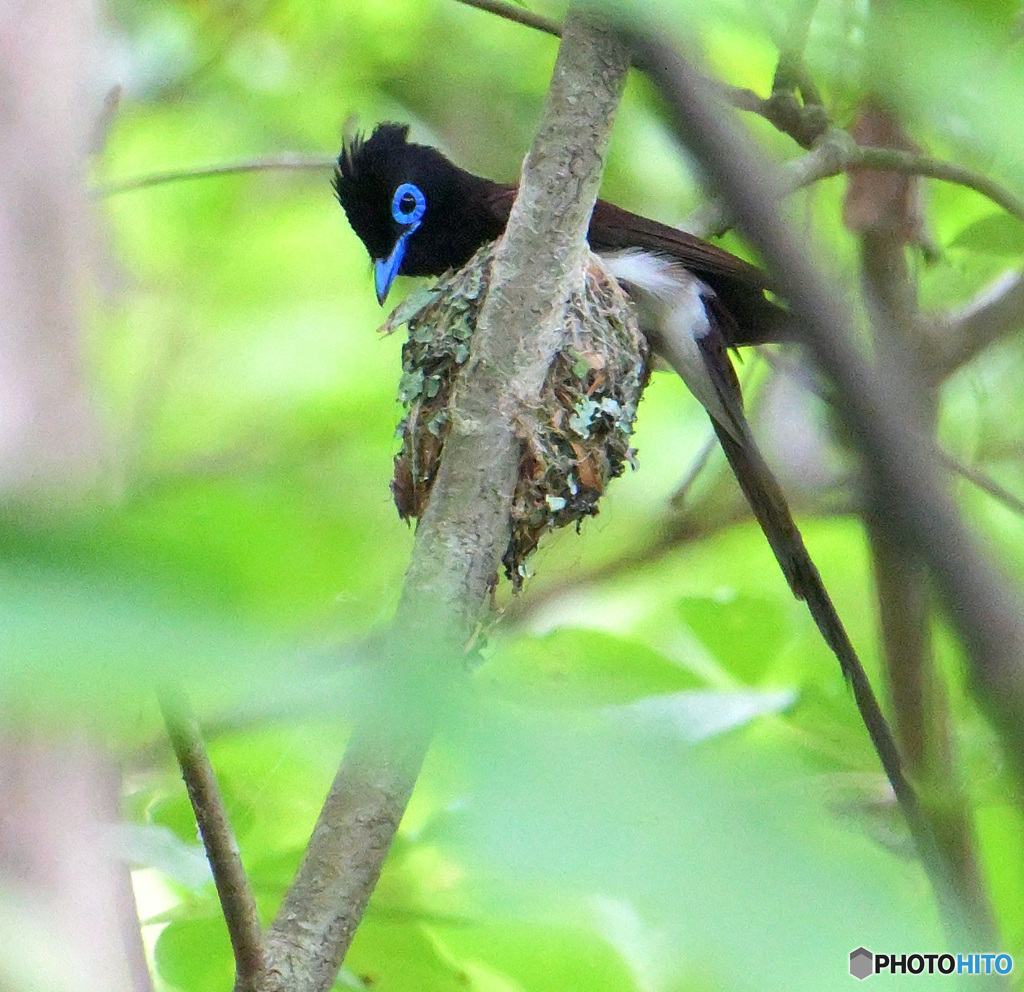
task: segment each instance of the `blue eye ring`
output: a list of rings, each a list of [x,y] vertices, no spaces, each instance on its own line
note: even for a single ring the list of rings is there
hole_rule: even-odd
[[[404,183],[396,189],[392,203],[392,215],[395,221],[404,226],[418,225],[426,210],[426,199],[420,188],[411,183]],[[413,205],[411,209],[403,209],[403,201],[408,197],[412,197]]]

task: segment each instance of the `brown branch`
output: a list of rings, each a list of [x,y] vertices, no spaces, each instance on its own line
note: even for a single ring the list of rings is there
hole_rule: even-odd
[[[1008,508],[1019,515],[1024,516],[1024,499],[1012,493],[989,476],[977,469],[967,465],[943,452],[942,457],[944,465],[951,471],[959,475]]]
[[[800,103],[792,92],[784,91],[782,87],[774,88],[771,97],[763,98],[751,89],[726,85],[720,85],[726,100],[738,109],[757,114],[767,120],[781,132],[789,135],[803,147],[809,148],[828,127],[828,119],[816,90],[801,64],[791,63],[791,75],[795,73],[794,89],[801,92],[804,103]],[[504,19],[560,37],[563,29],[559,23],[503,0],[455,0],[455,2],[496,15]],[[802,30],[809,28],[810,11],[806,15],[808,23]],[[808,5],[813,10],[817,0]]]
[[[858,168],[871,169],[940,180],[974,190],[1005,210],[1012,216],[1024,223],[1024,201],[1002,185],[975,171],[954,163],[915,153],[892,149],[858,145],[846,130],[832,128],[820,138],[813,150],[785,164],[779,177],[780,195],[785,196],[822,180],[834,177]],[[685,224],[686,229],[704,236],[721,234],[733,224],[726,204],[721,199],[713,199],[692,215]]]
[[[920,176],[945,181],[971,189],[987,198],[1017,219],[1024,221],[1024,201],[1000,184],[971,169],[943,160],[910,152],[883,148],[863,147],[847,168],[853,166]]]
[[[976,171],[955,163],[910,151],[890,148],[857,145],[848,133],[839,129],[831,129],[813,151],[788,166],[792,174],[793,188],[798,188],[855,168],[869,169],[940,180],[972,189],[1002,208],[1013,217],[1024,222],[1024,201],[1004,186]]]
[[[228,931],[236,966],[236,987],[248,989],[264,967],[263,938],[254,897],[240,857],[239,851],[203,741],[198,724],[182,694],[165,689],[160,695],[160,705],[170,740],[179,764],[211,869]]]
[[[835,388],[836,406],[850,440],[863,460],[868,512],[875,517],[892,542],[911,545],[927,564],[969,656],[976,694],[1002,735],[1007,755],[1024,774],[1024,624],[1024,603],[993,565],[982,556],[936,474],[937,452],[932,440],[911,429],[904,419],[902,398],[908,393],[900,362],[869,367],[856,346],[854,317],[825,275],[811,263],[777,210],[782,193],[769,165],[747,141],[694,70],[679,55],[658,42],[647,38],[636,41],[635,51],[668,104],[677,133],[719,187],[751,241],[773,273],[780,291],[797,314],[803,341]],[[938,897],[956,911],[948,867],[944,864],[912,791],[899,797],[918,849],[935,885]]]
[[[627,50],[615,37],[586,25],[579,15],[569,14],[540,128],[524,167],[518,196],[492,268],[490,285],[474,336],[473,351],[452,407],[452,428],[428,507],[421,519],[397,617],[382,652],[381,686],[398,690],[370,707],[352,732],[346,756],[316,825],[305,858],[268,935],[268,966],[257,987],[265,992],[324,992],[332,985],[395,834],[439,714],[464,674],[464,646],[489,606],[492,586],[510,535],[509,511],[519,455],[512,422],[525,410],[535,409],[551,357],[565,334],[562,317],[571,289],[581,281],[587,256],[585,233],[600,181],[604,152],[628,65]]]
[[[456,0],[456,2],[496,15],[512,22],[533,28],[557,37],[561,37],[563,29],[562,25],[543,16],[532,12],[526,9],[501,0]]]
[[[974,821],[961,783],[945,687],[937,668],[931,629],[931,583],[922,556],[888,533],[875,516],[866,520],[875,576],[883,655],[895,729],[910,773],[921,790],[923,807],[949,873],[950,885],[981,940],[994,944],[995,930],[991,906],[978,867]],[[862,280],[872,322],[876,360],[881,363],[914,361],[915,365],[904,370],[915,391],[904,404],[904,414],[920,433],[936,436],[939,385],[922,374],[923,342],[917,300],[917,284],[907,263],[906,245],[918,240],[921,222],[918,180],[913,176],[857,169],[851,173],[844,203],[844,223],[860,237]],[[850,132],[859,143],[917,152],[895,113],[870,95],[862,102]],[[944,921],[949,929],[958,926],[960,915]]]
[[[936,380],[944,379],[969,362],[990,345],[1024,327],[1024,272],[1005,273],[961,310],[951,314],[933,328],[924,330],[928,335],[928,347],[925,354],[929,361],[928,373]]]
[[[336,156],[308,156],[296,153],[282,153],[274,155],[226,163],[166,170],[121,180],[99,184],[93,190],[95,196],[103,198],[174,182],[263,171],[287,170],[310,171],[320,171],[332,168],[336,165]]]

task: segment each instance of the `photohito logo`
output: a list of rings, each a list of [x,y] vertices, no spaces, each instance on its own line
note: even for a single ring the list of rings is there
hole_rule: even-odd
[[[887,971],[891,974],[918,975],[922,974],[963,975],[1007,975],[1013,970],[1013,958],[1006,953],[938,954],[931,953],[889,954],[875,954],[862,945],[849,953],[849,968],[851,976],[863,980],[872,975]]]

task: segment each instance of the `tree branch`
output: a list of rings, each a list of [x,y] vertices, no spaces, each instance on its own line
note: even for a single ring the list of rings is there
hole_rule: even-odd
[[[858,145],[846,130],[831,127],[817,142],[812,150],[784,165],[779,180],[783,195],[859,168],[930,178],[948,182],[974,190],[1005,210],[1013,217],[1024,222],[1024,201],[1002,185],[975,171],[951,162],[911,152],[881,147]],[[685,225],[687,230],[705,236],[723,233],[733,223],[727,205],[720,199],[713,199],[696,211]]]
[[[296,153],[283,153],[275,155],[265,156],[228,163],[164,170],[127,179],[99,184],[93,190],[95,196],[103,198],[174,182],[262,171],[284,170],[317,171],[332,169],[337,163],[337,156],[308,156]]]
[[[534,28],[557,37],[561,37],[563,29],[561,24],[526,9],[501,0],[456,0],[461,4],[481,10],[522,25]]]
[[[949,872],[950,883],[979,940],[989,945],[995,941],[995,928],[985,886],[978,870],[974,822],[961,785],[944,683],[937,670],[931,628],[931,582],[919,553],[895,542],[874,516],[866,520],[876,582],[878,609],[886,677],[896,731],[909,771],[921,792],[924,809]],[[904,413],[920,433],[935,437],[938,405],[937,383],[924,374],[922,359],[927,352],[921,332],[922,323],[917,306],[917,284],[907,263],[906,246],[917,238],[921,222],[919,192],[912,177],[884,172],[857,170],[851,174],[844,204],[844,222],[860,239],[863,292],[871,313],[876,359],[879,363],[914,361],[914,366],[904,369],[916,390],[904,405]],[[850,132],[859,140],[913,152],[913,147],[896,114],[869,95],[862,103]],[[960,913],[945,924],[956,928]]]
[[[985,473],[954,458],[946,453],[942,453],[943,464],[952,472],[960,476],[994,499],[1003,504],[1006,508],[1019,515],[1024,516],[1024,500],[1007,489]]]
[[[228,931],[236,966],[236,987],[248,988],[262,971],[264,964],[263,939],[254,898],[203,741],[198,724],[182,694],[166,689],[160,695],[160,706],[171,743],[177,758],[211,869]]]
[[[811,262],[777,212],[781,192],[770,167],[743,136],[695,71],[677,53],[646,37],[636,42],[635,52],[667,102],[675,129],[725,197],[750,240],[772,271],[779,290],[797,313],[803,341],[836,390],[836,407],[850,439],[864,462],[868,510],[895,546],[912,546],[927,564],[970,658],[975,692],[1002,735],[1007,755],[1024,774],[1024,623],[1024,602],[981,554],[937,476],[938,453],[932,440],[913,430],[904,419],[902,398],[909,393],[902,363],[892,361],[869,367],[855,345],[854,317],[823,274]],[[952,899],[952,886],[925,825],[907,816],[922,856],[931,873],[940,899]]]
[[[928,347],[925,353],[929,361],[928,372],[939,382],[969,362],[991,344],[1024,327],[1024,271],[1006,273],[986,288],[964,308],[952,314],[932,328],[923,330],[928,336]]]
[[[268,934],[267,968],[258,988],[294,992],[323,992],[331,986],[375,883],[414,784],[438,714],[462,672],[464,647],[487,607],[497,571],[509,537],[509,509],[519,460],[513,422],[536,406],[550,360],[561,340],[562,315],[571,290],[581,284],[587,255],[585,234],[600,180],[604,151],[628,66],[628,51],[618,40],[571,14],[567,21],[540,129],[525,163],[518,197],[492,269],[490,287],[474,335],[471,355],[451,409],[452,427],[428,507],[418,526],[416,543],[394,627],[385,640],[381,686],[399,687],[390,698],[383,699],[354,727],[343,763],[318,820],[301,867]]]

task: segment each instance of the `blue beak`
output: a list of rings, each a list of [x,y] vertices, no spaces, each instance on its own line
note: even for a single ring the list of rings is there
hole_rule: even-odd
[[[374,280],[376,294],[379,304],[383,306],[393,282],[399,272],[405,253],[405,243],[412,230],[403,233],[398,239],[391,253],[387,258],[374,260]]]

